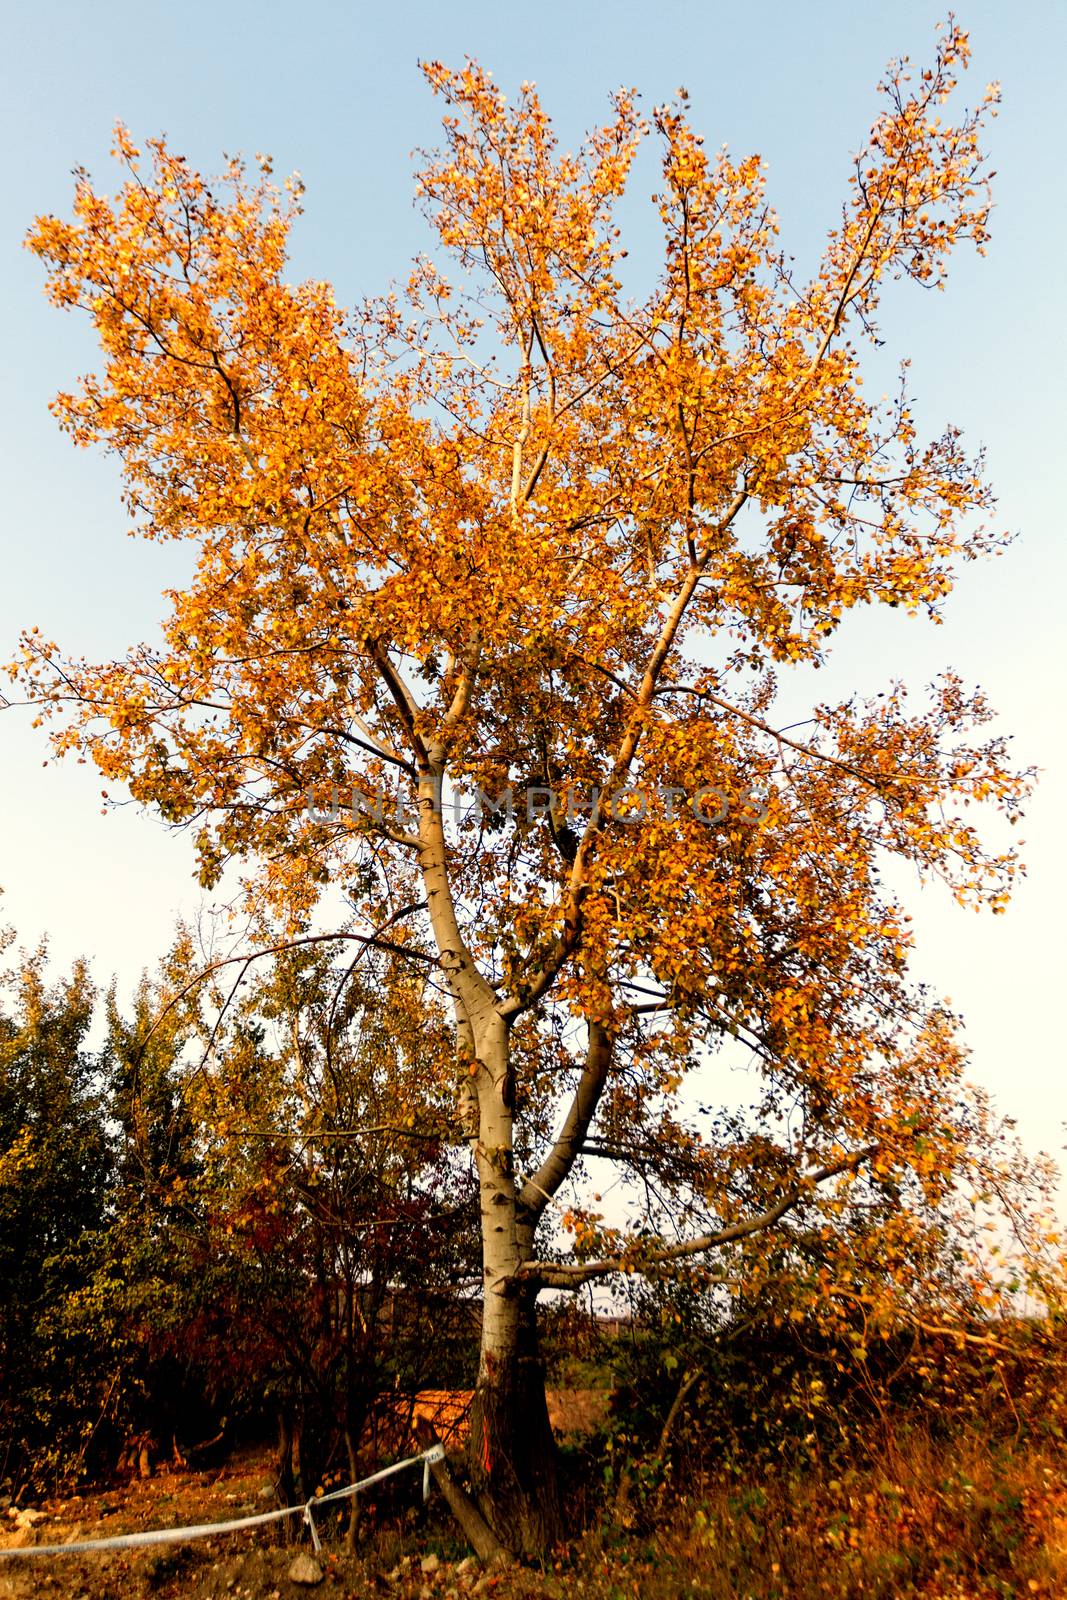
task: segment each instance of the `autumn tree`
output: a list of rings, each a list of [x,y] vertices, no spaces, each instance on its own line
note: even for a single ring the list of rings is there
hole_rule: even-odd
[[[949,107],[969,45],[951,23],[926,70],[890,66],[876,123],[853,164],[841,217],[808,275],[781,249],[759,159],[708,155],[680,97],[645,117],[628,91],[575,155],[562,153],[531,85],[511,104],[478,66],[423,68],[445,107],[443,151],[426,157],[417,190],[439,244],[396,293],[343,311],[326,283],[286,278],[286,242],[301,196],[234,162],[210,184],[158,139],[141,151],[120,127],[114,150],[127,175],[115,199],[79,175],[71,221],[42,216],[30,234],[56,304],[88,312],[102,345],[101,369],[54,405],[74,440],[117,452],[135,525],[146,537],[194,544],[196,576],[171,594],[161,640],[99,667],[69,660],[35,631],[21,665],[62,749],[88,752],[106,779],[197,837],[205,884],[240,858],[262,941],[297,944],[325,925],[352,946],[401,953],[450,998],[453,1036],[434,1069],[452,1094],[454,1138],[469,1142],[481,1191],[484,1314],[469,1476],[490,1530],[513,1552],[541,1551],[561,1528],[534,1319],[537,1294],[630,1270],[666,1272],[689,1260],[743,1278],[789,1230],[838,1232],[863,1190],[887,1194],[885,1293],[906,1276],[908,1232],[929,1208],[966,1192],[973,1151],[954,1020],[909,981],[909,921],[882,874],[887,857],[949,882],[962,900],[1004,906],[1015,857],[984,845],[965,808],[982,801],[1014,818],[1025,791],[981,696],[947,673],[918,704],[898,682],[873,699],[814,704],[803,727],[774,713],[780,683],[800,686],[857,607],[939,615],[959,564],[997,547],[988,488],[955,429],[921,440],[909,396],[876,401],[860,381],[886,284],[898,278],[940,288],[954,248],[986,244],[989,204],[980,132],[997,92],[956,116]],[[659,144],[663,174],[642,238],[657,240],[662,265],[651,288],[626,291],[616,208],[645,137]],[[574,1182],[594,1155],[667,1186],[655,1229],[619,1227]],[[715,1101],[714,1050],[723,1042],[750,1055],[756,1079],[751,1117]],[[686,1115],[691,1080],[708,1115]]]

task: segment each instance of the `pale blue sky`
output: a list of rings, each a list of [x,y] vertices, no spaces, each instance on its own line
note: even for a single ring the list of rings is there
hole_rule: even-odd
[[[87,328],[45,305],[39,266],[19,245],[35,212],[68,208],[72,166],[88,165],[106,187],[111,124],[121,116],[139,137],[165,131],[176,147],[210,170],[225,153],[271,151],[279,174],[298,168],[307,183],[306,214],[295,235],[294,274],[332,278],[341,300],[382,288],[428,240],[411,200],[412,148],[435,142],[438,111],[416,68],[417,57],[480,58],[506,90],[535,79],[567,145],[575,143],[617,85],[636,85],[650,106],[684,83],[707,142],[764,154],[787,248],[810,264],[844,194],[849,158],[876,111],[874,87],[890,55],[929,56],[941,5],[928,0],[857,7],[853,0],[621,3],[360,4],[127,0],[6,6],[2,149],[8,151],[0,223],[5,511],[0,599],[0,658],[11,654],[19,627],[35,623],[70,650],[104,658],[153,630],[162,585],[181,579],[182,552],[128,541],[113,462],[72,449],[47,414],[48,397],[94,361]],[[935,890],[914,897],[922,971],[967,1014],[975,1075],[1018,1117],[1028,1144],[1060,1149],[1067,1108],[1063,1020],[1065,879],[1062,821],[1067,815],[1061,687],[1067,566],[1063,533],[1063,304],[1067,235],[1061,120],[1067,9],[1059,0],[1026,0],[1018,6],[962,0],[958,12],[975,46],[968,100],[992,77],[1003,81],[1004,107],[992,133],[997,205],[988,259],[961,258],[945,295],[893,294],[885,321],[890,355],[910,354],[920,419],[932,431],[951,419],[987,448],[1004,526],[1020,530],[1020,542],[999,561],[968,569],[940,630],[892,616],[856,620],[818,693],[872,690],[895,674],[921,684],[947,664],[986,687],[1024,757],[1047,770],[1025,831],[1031,872],[1006,918],[977,917],[956,910]],[[95,775],[71,764],[43,769],[44,741],[21,712],[0,717],[0,917],[30,943],[47,931],[58,959],[88,954],[101,981],[116,971],[125,987],[166,945],[177,913],[197,910],[188,845],[130,808],[102,818]],[[630,239],[635,284],[648,261]],[[627,224],[640,226],[637,198]]]

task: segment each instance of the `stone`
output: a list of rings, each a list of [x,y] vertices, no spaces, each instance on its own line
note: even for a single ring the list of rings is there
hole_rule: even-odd
[[[295,1557],[288,1570],[288,1578],[294,1583],[306,1586],[313,1586],[322,1582],[324,1577],[323,1570],[315,1559],[304,1551]]]
[[[436,1554],[430,1553],[422,1558],[420,1565],[423,1575],[429,1576],[437,1572],[441,1565],[439,1558]]]

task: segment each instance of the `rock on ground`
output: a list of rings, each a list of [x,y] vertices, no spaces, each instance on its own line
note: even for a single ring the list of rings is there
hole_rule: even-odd
[[[288,1576],[291,1581],[298,1584],[309,1586],[316,1585],[323,1581],[323,1571],[316,1560],[305,1552],[302,1552],[295,1557],[288,1570]]]

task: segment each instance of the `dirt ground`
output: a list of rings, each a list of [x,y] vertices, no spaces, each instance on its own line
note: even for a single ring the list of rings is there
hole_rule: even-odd
[[[28,1600],[39,1595],[63,1596],[65,1600],[166,1600],[176,1596],[212,1600],[285,1600],[313,1593],[343,1599],[380,1594],[406,1600],[484,1595],[503,1586],[500,1575],[485,1573],[467,1557],[438,1495],[425,1510],[421,1505],[421,1470],[415,1468],[394,1480],[384,1500],[369,1498],[357,1556],[343,1551],[348,1502],[324,1508],[315,1520],[325,1548],[318,1560],[322,1581],[303,1585],[289,1576],[295,1557],[311,1551],[298,1519],[191,1542],[129,1550],[0,1560],[0,1600]],[[269,1450],[236,1456],[224,1468],[195,1472],[164,1467],[153,1477],[0,1512],[0,1551],[113,1537],[120,1534],[230,1520],[271,1510],[276,1506]],[[557,1433],[564,1440],[591,1432],[603,1420],[609,1396],[597,1391],[563,1390],[549,1394],[550,1414]],[[436,1390],[419,1397],[418,1415],[425,1414],[453,1449],[465,1439],[469,1394]],[[507,1593],[547,1594],[553,1586],[511,1573]]]
[[[282,1525],[270,1525],[185,1544],[154,1546],[146,1549],[0,1560],[0,1600],[26,1600],[39,1595],[63,1596],[65,1600],[165,1600],[176,1596],[220,1600],[289,1600],[295,1595],[317,1593],[335,1600],[387,1593],[403,1600],[423,1594],[486,1593],[496,1582],[454,1550],[455,1561],[443,1561],[434,1552],[446,1547],[415,1507],[371,1528],[357,1558],[342,1551],[346,1507],[324,1509],[317,1520],[326,1546],[319,1560],[323,1579],[315,1585],[295,1583],[288,1575],[296,1555],[311,1552],[308,1543],[283,1543]],[[268,1453],[252,1453],[212,1472],[167,1471],[124,1487],[95,1491],[0,1514],[0,1550],[102,1538],[160,1528],[234,1519],[271,1509],[275,1505]],[[411,1498],[417,1501],[420,1472],[412,1469]],[[290,1521],[298,1538],[299,1518]],[[423,1560],[435,1570],[423,1573]]]

